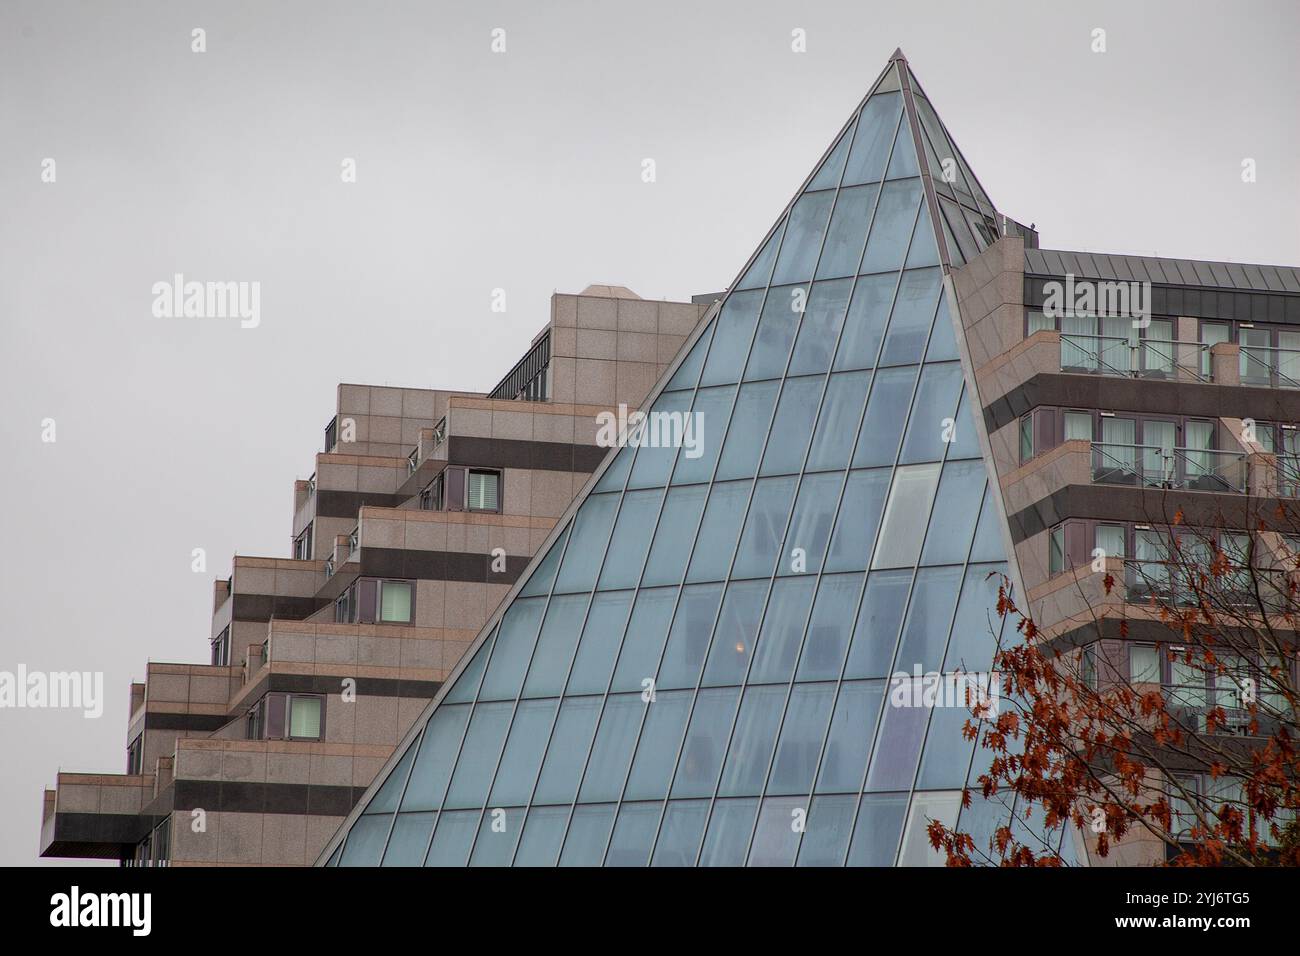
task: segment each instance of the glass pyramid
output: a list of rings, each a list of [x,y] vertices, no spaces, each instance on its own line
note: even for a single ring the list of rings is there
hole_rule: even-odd
[[[938,863],[924,832],[929,819],[956,821],[962,786],[982,770],[961,730],[968,708],[891,705],[891,674],[989,670],[994,647],[996,575],[1007,568],[1002,535],[955,337],[955,304],[943,277],[996,239],[996,213],[898,52],[652,399],[652,411],[695,413],[703,429],[700,449],[622,448],[557,527],[557,531],[322,856],[332,865],[909,865]]]

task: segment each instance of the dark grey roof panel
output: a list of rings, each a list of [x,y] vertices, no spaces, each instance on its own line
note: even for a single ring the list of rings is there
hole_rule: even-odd
[[[1041,249],[1025,249],[1025,271],[1033,275],[1073,275],[1100,280],[1147,281],[1158,284],[1187,285],[1243,291],[1300,293],[1300,267],[1250,264],[1054,250]]]

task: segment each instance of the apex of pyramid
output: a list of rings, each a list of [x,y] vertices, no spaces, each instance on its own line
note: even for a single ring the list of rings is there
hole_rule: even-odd
[[[906,63],[907,59],[900,46],[898,47],[890,57],[890,62],[898,61],[899,62]]]

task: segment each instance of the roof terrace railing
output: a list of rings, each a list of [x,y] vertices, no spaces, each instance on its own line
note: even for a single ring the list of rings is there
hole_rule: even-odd
[[[1241,345],[1240,350],[1240,379],[1243,384],[1285,388],[1300,388],[1300,350],[1282,348]]]
[[[542,401],[549,397],[548,373],[550,354],[550,333],[549,329],[488,395],[492,399]]]
[[[1209,345],[1197,342],[1148,338],[1133,341],[1126,337],[1069,333],[1061,333],[1061,371],[1141,378],[1210,381]]]
[[[1113,484],[1232,493],[1246,493],[1249,467],[1245,453],[1226,451],[1092,442],[1092,479],[1094,483]]]

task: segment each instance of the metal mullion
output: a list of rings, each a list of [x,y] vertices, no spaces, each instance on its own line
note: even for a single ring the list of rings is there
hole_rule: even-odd
[[[710,652],[712,647],[726,594],[726,585],[730,583],[730,577],[743,536],[745,527],[752,505],[752,500],[761,476],[762,463],[774,429],[779,408],[780,398],[784,391],[784,385],[788,379],[790,366],[798,339],[798,333],[801,329],[806,310],[800,314],[785,366],[773,411],[772,419],[757,461],[754,482],[741,524],[740,535],[737,542],[737,546],[729,564],[722,599],[719,604],[719,609],[713,625],[709,647],[706,651],[700,677],[697,682],[696,692],[697,696],[701,687]],[[755,651],[751,654],[739,686],[740,691],[738,696],[736,709],[733,716],[717,778],[714,785],[713,795],[709,797],[709,805],[701,835],[701,841],[696,854],[696,863],[697,867],[703,848],[704,842],[716,803],[722,775],[725,771],[726,761],[730,754],[732,742],[741,709],[743,705],[745,692],[748,686],[748,680],[756,655],[757,643],[777,579],[777,571],[780,566],[780,561],[784,556],[783,552],[773,569],[758,622],[755,640]],[[882,171],[882,179],[872,207],[871,216],[864,234],[862,251],[859,256],[859,271],[869,243],[885,182],[883,178],[893,157],[893,152],[898,140],[898,130],[902,127],[896,127],[896,133]],[[824,252],[825,242],[830,230],[831,222],[843,188],[843,180],[847,167],[847,154],[845,166],[841,171],[839,181],[836,188],[836,199],[833,205],[812,271],[813,278],[809,280],[809,292],[811,297],[812,288],[816,281],[816,275]],[[794,494],[792,498],[790,511],[788,515],[782,532],[780,548],[783,549],[797,503],[798,493],[806,469],[807,459],[811,452],[813,437],[810,433],[808,447],[805,451],[803,462],[797,475]],[[763,791],[758,797],[754,823],[751,827],[751,836],[745,847],[745,863],[748,863],[753,837],[762,809],[762,802],[765,796],[766,784],[765,774]],[[824,403],[834,365],[835,352],[833,350],[828,368],[825,374],[822,393],[813,427],[815,434],[816,423],[820,418],[821,408]],[[856,271],[852,279],[852,286],[850,290],[850,295],[845,308],[845,316],[836,339],[836,351],[843,335],[844,329],[848,321],[848,314],[852,299],[852,292],[856,285],[858,277]],[[777,729],[777,736],[773,743],[773,755],[779,742],[780,730],[784,723],[785,707],[788,707],[789,691],[787,691],[786,700]],[[845,470],[845,480],[841,487],[840,497],[842,498],[851,464],[851,459]],[[854,135],[855,140],[858,126],[855,124]],[[849,145],[850,154],[853,144],[852,140]],[[897,283],[894,291],[896,297],[898,289]],[[882,333],[881,349],[884,343],[884,337]],[[772,758],[769,758],[769,774],[771,765]],[[827,547],[829,548],[830,538],[828,534]],[[906,261],[906,251],[902,260]],[[914,217],[913,231],[915,227],[915,217]],[[680,750],[677,759],[680,761]],[[900,281],[902,271],[900,266]],[[864,416],[866,405],[864,401]],[[805,621],[805,636],[807,623]],[[908,242],[910,246],[910,232]],[[769,291],[771,287],[769,282]]]
[[[492,640],[492,646],[486,661],[478,684],[475,690],[474,699],[470,704],[470,708],[457,750],[456,759],[451,766],[448,776],[447,785],[439,805],[438,816],[435,821],[425,852],[426,862],[438,826],[446,809],[446,801],[454,780],[455,771],[459,765],[459,761],[463,753],[463,749],[475,710],[480,702],[482,684],[486,680],[492,660],[498,647],[498,643],[502,637],[502,631],[504,626],[507,609],[503,611]],[[542,627],[545,621],[546,612],[563,563],[563,559],[573,538],[577,522],[577,516],[576,511],[572,523],[565,538],[562,552],[556,565],[556,572],[545,597],[546,603],[543,607],[542,613],[539,619],[537,637],[534,644],[533,654],[535,654],[537,640],[539,640]],[[496,766],[494,766],[492,780],[489,784],[488,791],[484,798],[485,807],[480,811],[479,827],[489,798],[492,785],[495,781],[495,775],[509,738],[509,733],[512,726],[515,711],[512,709],[511,720],[502,741],[501,749]],[[478,831],[476,830],[468,851],[464,864],[467,868],[477,841]],[[517,711],[519,696],[515,700],[515,708]],[[530,653],[529,666],[531,666],[532,656]],[[527,668],[525,668],[524,680],[527,676]],[[520,693],[522,695],[522,683]],[[527,815],[525,811],[525,822]]]

